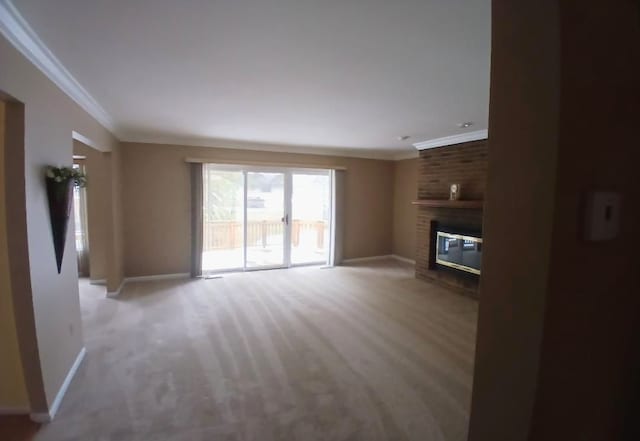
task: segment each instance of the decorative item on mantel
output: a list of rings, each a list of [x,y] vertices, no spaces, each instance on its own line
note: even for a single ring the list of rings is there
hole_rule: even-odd
[[[70,167],[61,167],[47,166],[45,172],[45,177],[49,209],[58,274],[60,274],[62,264],[68,224],[73,198],[73,187],[86,187],[86,177],[80,170]]]
[[[461,187],[462,186],[458,183],[452,183],[450,186],[450,198],[449,198],[451,201],[455,201],[460,199]]]

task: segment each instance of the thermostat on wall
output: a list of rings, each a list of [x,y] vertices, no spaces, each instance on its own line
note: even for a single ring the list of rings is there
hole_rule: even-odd
[[[585,239],[591,241],[599,241],[610,240],[616,238],[619,232],[621,202],[621,198],[620,194],[611,192],[593,192],[588,195],[586,208],[585,231]]]

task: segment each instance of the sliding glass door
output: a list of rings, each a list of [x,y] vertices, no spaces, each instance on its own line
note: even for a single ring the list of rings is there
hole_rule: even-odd
[[[206,164],[203,167],[203,240],[202,269],[203,273],[225,270],[244,269],[244,175],[242,171],[223,169]]]
[[[330,195],[331,191],[330,175],[328,171],[307,172],[296,172],[292,173],[291,242],[291,265],[319,263],[326,263],[328,259],[331,205]]]
[[[203,243],[202,266],[203,273],[288,267],[294,265],[327,263],[330,242],[331,196],[331,173],[327,170],[266,169],[208,164],[203,165]]]
[[[275,173],[269,172],[247,171],[246,176],[246,269],[285,267],[285,238],[288,225],[285,206],[285,173],[281,172]]]

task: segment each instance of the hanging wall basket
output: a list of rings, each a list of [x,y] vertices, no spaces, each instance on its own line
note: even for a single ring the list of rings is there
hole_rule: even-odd
[[[67,231],[72,204],[73,196],[73,182],[69,180],[65,182],[57,182],[51,178],[47,178],[46,180],[49,209],[53,238],[54,248],[58,273],[60,274],[64,252]]]
[[[73,190],[74,186],[84,187],[86,183],[86,178],[80,171],[69,167],[48,167],[46,171],[46,186],[53,239],[58,275],[61,271],[68,226],[73,200]]]

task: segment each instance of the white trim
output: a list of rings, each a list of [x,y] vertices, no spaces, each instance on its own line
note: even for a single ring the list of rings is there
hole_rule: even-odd
[[[137,282],[154,281],[162,280],[185,279],[190,277],[190,273],[171,273],[173,274],[168,274],[150,275],[144,276],[128,277],[124,279],[123,283]]]
[[[44,423],[48,423],[52,421],[51,415],[49,413],[43,412],[41,413],[30,413],[30,416],[29,414],[31,420],[37,423],[43,424]]]
[[[27,407],[0,407],[0,415],[6,416],[21,415],[29,415],[31,410]]]
[[[341,262],[344,263],[349,263],[364,262],[371,261],[384,260],[392,258],[392,255],[388,254],[389,255],[384,255],[372,256],[355,258],[345,259]]]
[[[480,140],[488,138],[488,130],[485,129],[461,134],[438,138],[424,141],[412,144],[417,150],[421,150],[445,146]]]
[[[190,273],[174,273],[170,274],[166,274],[152,275],[142,276],[128,277],[124,278],[119,286],[116,291],[107,292],[107,298],[115,298],[119,296],[124,286],[130,283],[151,281],[168,280],[185,279],[190,278]]]
[[[78,354],[55,398],[50,408],[48,413],[31,413],[30,416],[33,421],[40,423],[45,423],[53,420],[72,381],[86,354],[86,349],[84,346]]]
[[[329,241],[328,258],[326,266],[331,267],[335,266],[336,262],[335,252],[336,246],[336,228],[335,203],[336,199],[335,195],[336,191],[336,170],[329,170],[330,178],[330,208],[329,237]]]
[[[66,94],[107,129],[115,133],[115,125],[112,118],[104,109],[71,74],[40,39],[10,0],[0,0],[0,31],[11,43],[18,50]]]
[[[393,254],[390,256],[394,259],[408,264],[415,265],[416,261],[412,259],[407,258],[399,255]]]
[[[110,150],[111,149],[101,147],[96,143],[94,141],[78,132],[74,131],[72,131],[72,139],[73,139],[82,143],[92,148],[101,152],[109,152]]]
[[[108,291],[106,295],[109,298],[114,298],[119,296],[126,282],[126,279],[123,279],[121,283],[117,289],[115,290],[117,291]]]
[[[247,202],[248,198],[248,176],[247,171],[243,169],[242,171],[243,187],[242,191],[243,193],[242,207],[243,213],[242,223],[243,233],[243,240],[242,253],[243,257],[242,264],[242,271],[246,270],[247,266],[247,260],[248,248],[246,245],[248,242],[248,206]],[[202,267],[202,263],[200,266]]]
[[[284,184],[283,207],[283,217],[285,220],[283,227],[284,234],[282,247],[283,251],[283,263],[285,268],[288,268],[292,266],[292,250],[293,246],[292,237],[293,211],[293,203],[292,199],[293,189],[293,172],[289,169],[285,169],[283,173],[285,185]]]
[[[106,283],[106,279],[89,279],[89,283],[92,285],[105,285]]]

